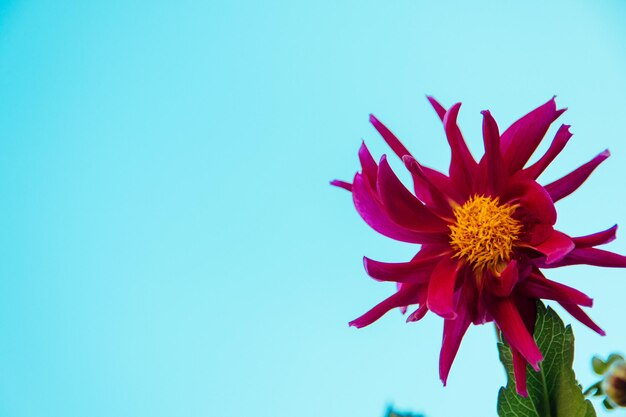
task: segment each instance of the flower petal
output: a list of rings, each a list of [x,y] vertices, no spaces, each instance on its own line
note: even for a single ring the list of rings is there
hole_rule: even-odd
[[[397,177],[389,165],[384,155],[380,162],[378,180],[378,190],[382,200],[384,207],[392,220],[399,224],[412,230],[431,233],[443,233],[447,234],[449,230],[447,222],[446,222],[436,215],[412,194],[408,191]]]
[[[445,253],[433,255],[429,254],[420,256],[421,251],[414,259],[409,262],[403,263],[389,263],[377,261],[364,257],[364,266],[367,273],[372,278],[382,281],[420,283],[428,281],[436,264],[440,261],[443,256],[449,256],[449,253]]]
[[[578,237],[573,237],[572,240],[577,248],[588,248],[593,246],[602,245],[608,243],[616,239],[617,224],[608,229],[592,234],[584,236]]]
[[[474,189],[477,193],[495,196],[500,194],[502,187],[508,173],[505,169],[503,164],[503,160],[500,148],[500,136],[497,124],[488,110],[482,111],[483,117],[483,137],[485,153],[479,164],[475,178]]]
[[[561,125],[554,138],[549,148],[543,156],[534,164],[524,170],[524,173],[527,178],[536,180],[547,167],[565,147],[572,135],[569,131],[570,125]]]
[[[393,133],[382,123],[372,114],[370,114],[370,122],[375,128],[398,157],[401,158],[405,155],[411,155],[407,149]]]
[[[515,304],[510,297],[505,298],[494,298],[488,303],[488,308],[497,325],[510,345],[519,351],[529,364],[537,371],[539,371],[538,363],[543,359],[543,357],[533,338],[526,327]]]
[[[428,311],[428,308],[426,304],[421,304],[418,309],[417,309],[407,317],[406,321],[407,323],[412,322],[416,322],[420,320],[425,316]]]
[[[473,180],[477,165],[469,150],[457,125],[457,117],[460,109],[461,103],[455,103],[446,113],[443,120],[445,132],[451,149],[451,160],[449,172],[453,183],[460,190],[464,196],[468,196],[471,190]]]
[[[410,243],[426,243],[436,241],[442,241],[439,235],[431,233],[422,233],[404,228],[391,220],[383,208],[376,194],[369,185],[368,181],[364,178],[362,174],[356,174],[354,178],[352,189],[353,202],[357,211],[368,225],[378,232],[393,239]]]
[[[581,185],[600,164],[611,155],[608,149],[599,154],[591,160],[565,176],[545,186],[546,191],[549,193],[553,201],[556,202],[572,193],[574,191]]]
[[[556,104],[554,98],[532,111],[515,122],[502,134],[501,142],[504,160],[506,165],[511,173],[522,169],[536,149],[550,126],[565,110],[556,110]]]
[[[517,291],[529,297],[536,299],[545,299],[554,300],[560,302],[575,304],[590,307],[593,305],[593,300],[582,292],[568,286],[549,280],[542,275],[533,273],[517,286]]]
[[[378,173],[378,167],[375,161],[364,142],[363,141],[358,151],[358,155],[362,169],[362,173],[368,181],[372,189],[376,189],[376,184]]]
[[[436,112],[441,121],[443,122],[446,113],[446,109],[435,99],[431,96],[427,96],[427,98],[433,108]]]
[[[515,287],[519,279],[519,272],[517,260],[511,260],[500,274],[499,276],[492,274],[488,276],[485,282],[487,290],[492,294],[499,297],[504,297],[509,296]]]
[[[412,156],[404,156],[403,161],[412,175],[416,184],[416,194],[418,181],[419,181],[424,194],[428,194],[427,204],[433,206],[437,209],[438,213],[454,220],[452,213],[452,206],[463,200],[456,192],[448,178],[439,173],[441,176],[434,175],[421,165]]]
[[[575,247],[570,237],[558,231],[554,230],[550,237],[540,244],[534,246],[534,249],[546,255],[545,263],[548,265],[561,260],[572,251]]]
[[[626,256],[603,250],[594,248],[576,248],[560,261],[550,264],[541,265],[540,268],[553,268],[572,265],[580,265],[582,264],[603,267],[611,267],[626,268]]]
[[[428,308],[436,314],[447,319],[454,319],[456,316],[454,302],[455,285],[462,265],[457,260],[450,257],[443,257],[435,267],[432,273],[428,288],[428,298],[427,302]]]
[[[342,188],[346,190],[351,192],[352,190],[352,184],[349,183],[344,181],[338,180],[334,180],[330,182],[330,184],[337,187]]]
[[[527,386],[526,361],[519,351],[511,346],[515,381],[516,390],[519,395],[523,397],[527,397],[528,395]]]
[[[557,213],[550,196],[543,187],[533,180],[514,180],[507,185],[507,189],[503,195],[502,202],[512,204],[519,204],[524,210],[543,223],[550,225],[556,224]]]
[[[457,302],[456,310],[459,314],[453,319],[446,319],[444,322],[443,337],[440,355],[439,367],[440,377],[445,387],[449,373],[463,337],[472,321],[475,311],[473,301],[477,299],[478,295],[475,287],[468,282],[469,285],[462,286]]]
[[[350,322],[349,325],[354,327],[361,328],[369,325],[376,321],[393,308],[401,307],[413,304],[421,289],[420,286],[408,285],[403,285],[396,293],[381,302],[366,313],[358,318]]]
[[[602,329],[594,322],[591,319],[581,308],[574,304],[564,303],[558,303],[575,318],[582,323],[602,336],[606,335],[605,331]]]
[[[452,364],[460,346],[462,339],[471,323],[471,320],[468,313],[460,311],[458,315],[455,319],[445,319],[444,324],[442,346],[440,354],[439,370],[440,374],[440,378],[445,386],[447,381]]]

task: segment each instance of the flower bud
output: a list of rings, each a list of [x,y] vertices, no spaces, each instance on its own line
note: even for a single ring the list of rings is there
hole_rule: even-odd
[[[623,407],[626,407],[626,362],[622,361],[619,361],[612,366],[604,380],[603,385],[604,391],[609,399],[616,405]]]

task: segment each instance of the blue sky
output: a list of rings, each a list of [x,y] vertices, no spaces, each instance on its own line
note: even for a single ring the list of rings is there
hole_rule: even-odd
[[[350,329],[346,324],[394,290],[367,277],[361,266],[362,255],[393,262],[408,259],[417,249],[379,236],[360,220],[347,193],[327,185],[332,178],[350,179],[358,167],[356,152],[362,138],[377,156],[389,152],[366,118],[372,112],[394,130],[421,161],[444,170],[450,157],[440,124],[423,96],[431,93],[446,105],[463,101],[459,123],[476,155],[480,153],[481,110],[489,108],[502,128],[556,94],[558,105],[570,108],[561,121],[572,125],[573,139],[541,182],[557,178],[608,147],[613,154],[578,192],[559,203],[558,228],[575,236],[626,223],[623,181],[626,170],[624,131],[626,85],[625,6],[618,1],[491,2],[363,1],[221,1],[197,2],[0,0],[0,414],[14,416],[218,416],[228,414],[259,416],[381,416],[389,403],[434,417],[466,415],[470,402],[473,416],[494,416],[497,389],[504,383],[492,326],[473,327],[465,338],[445,389],[438,380],[437,365],[442,323],[435,315],[411,326],[395,311],[365,330]],[[576,267],[550,272],[550,277],[583,290],[596,300],[591,314],[609,334],[603,339],[576,322],[576,371],[584,385],[594,382],[588,363],[591,355],[626,349],[626,335],[622,312],[626,278],[623,271]],[[626,243],[618,238],[609,248],[626,254]]]

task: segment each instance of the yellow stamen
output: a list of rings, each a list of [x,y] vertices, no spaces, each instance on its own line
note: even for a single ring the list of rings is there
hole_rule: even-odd
[[[456,252],[454,256],[463,259],[473,266],[475,271],[481,271],[487,269],[498,273],[502,264],[510,260],[512,250],[522,228],[521,223],[512,217],[518,205],[501,205],[498,198],[493,198],[485,196],[474,195],[461,206],[457,206],[454,210],[456,220],[454,224],[449,226],[450,230],[450,245]]]

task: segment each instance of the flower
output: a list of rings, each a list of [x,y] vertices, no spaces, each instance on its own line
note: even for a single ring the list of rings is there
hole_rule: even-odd
[[[455,104],[447,110],[432,97],[427,97],[442,122],[451,151],[449,175],[421,165],[390,130],[371,114],[369,120],[410,172],[413,182],[413,193],[394,174],[384,154],[377,165],[364,142],[358,153],[361,166],[352,183],[336,180],[330,183],[351,192],[356,210],[371,228],[392,239],[421,245],[420,250],[409,262],[387,263],[364,258],[365,270],[374,280],[396,282],[398,291],[349,324],[358,328],[371,324],[393,308],[407,309],[411,304],[418,307],[407,316],[407,322],[419,321],[430,310],[444,319],[443,337],[439,367],[441,380],[446,384],[450,369],[464,335],[471,324],[482,324],[493,321],[512,348],[517,392],[526,397],[526,363],[538,370],[543,357],[532,336],[536,317],[536,299],[555,300],[576,319],[603,336],[605,332],[594,323],[579,306],[592,307],[592,299],[576,289],[547,279],[541,270],[579,264],[609,267],[626,267],[626,257],[595,247],[615,240],[617,226],[587,236],[571,237],[553,228],[558,217],[554,204],[577,189],[600,163],[609,157],[608,149],[557,181],[542,186],[536,180],[563,149],[572,135],[568,125],[561,125],[546,153],[533,164],[527,164],[550,126],[566,109],[557,110],[554,98],[517,120],[502,135],[490,111],[483,111],[482,127],[485,153],[478,162],[473,158],[456,123],[461,103]]]
[[[626,362],[621,362],[617,363],[613,366],[604,380],[603,389],[609,399],[616,405],[620,407],[626,407]]]
[[[615,406],[626,407],[626,362],[620,361],[613,365],[607,374],[603,382],[603,389],[611,403],[615,405]]]

